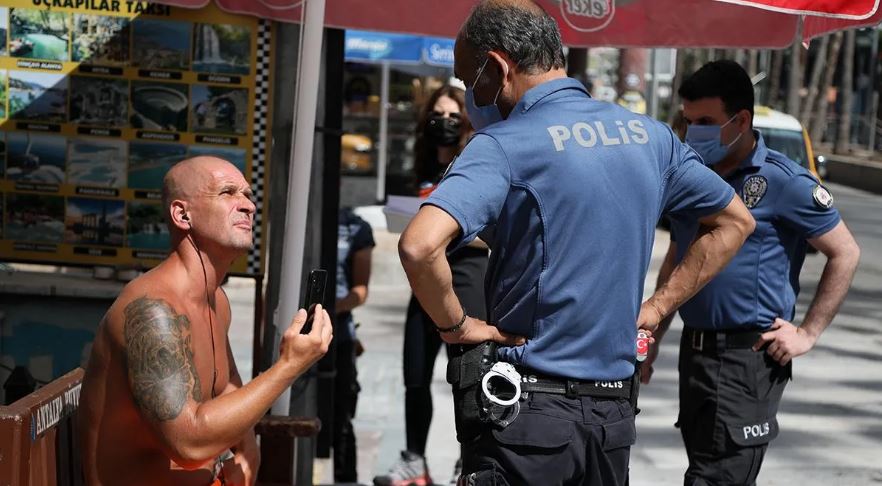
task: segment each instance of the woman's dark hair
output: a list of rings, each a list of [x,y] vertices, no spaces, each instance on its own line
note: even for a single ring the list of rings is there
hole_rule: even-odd
[[[472,128],[465,109],[464,91],[456,87],[445,85],[433,92],[419,112],[416,128],[414,151],[415,155],[414,166],[417,187],[421,183],[427,181],[434,182],[443,172],[447,168],[438,164],[438,148],[428,140],[425,135],[426,126],[433,112],[434,106],[440,97],[445,96],[452,99],[459,105],[461,118],[460,139],[457,149],[458,154],[465,146],[472,132]]]

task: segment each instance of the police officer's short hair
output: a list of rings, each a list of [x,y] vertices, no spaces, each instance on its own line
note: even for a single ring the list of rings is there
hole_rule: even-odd
[[[748,110],[753,118],[754,110],[754,88],[749,76],[742,66],[732,60],[720,60],[707,63],[681,83],[678,93],[683,100],[694,101],[705,98],[721,98],[728,116],[733,116],[741,110]]]
[[[505,53],[517,66],[519,70],[529,73],[540,73],[564,67],[565,63],[560,33],[555,20],[535,4],[518,5],[496,0],[486,0],[477,4],[461,29],[460,38],[470,43],[477,51],[481,63],[486,52],[497,51]]]

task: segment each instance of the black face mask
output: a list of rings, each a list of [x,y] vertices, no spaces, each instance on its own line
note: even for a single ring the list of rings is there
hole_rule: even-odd
[[[451,117],[433,116],[428,119],[425,129],[425,135],[430,142],[437,146],[453,146],[459,143],[461,122],[459,119]]]

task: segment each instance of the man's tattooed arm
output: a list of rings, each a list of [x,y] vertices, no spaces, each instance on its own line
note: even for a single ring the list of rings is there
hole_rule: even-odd
[[[202,399],[200,380],[195,367],[191,345],[191,328],[189,319],[184,315],[178,315],[167,302],[161,299],[152,299],[145,296],[132,301],[124,310],[125,319],[124,332],[128,372],[135,403],[146,416],[158,421],[168,421],[178,417],[189,397],[198,402]]]

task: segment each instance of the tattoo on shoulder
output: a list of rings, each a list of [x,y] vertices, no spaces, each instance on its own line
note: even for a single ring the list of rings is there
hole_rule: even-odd
[[[200,380],[195,367],[191,345],[191,325],[187,316],[177,314],[167,302],[161,299],[152,299],[145,296],[128,303],[124,311],[125,318],[124,331],[128,371],[135,403],[144,413],[159,421],[173,420],[181,413],[189,395],[197,402],[202,400]]]

